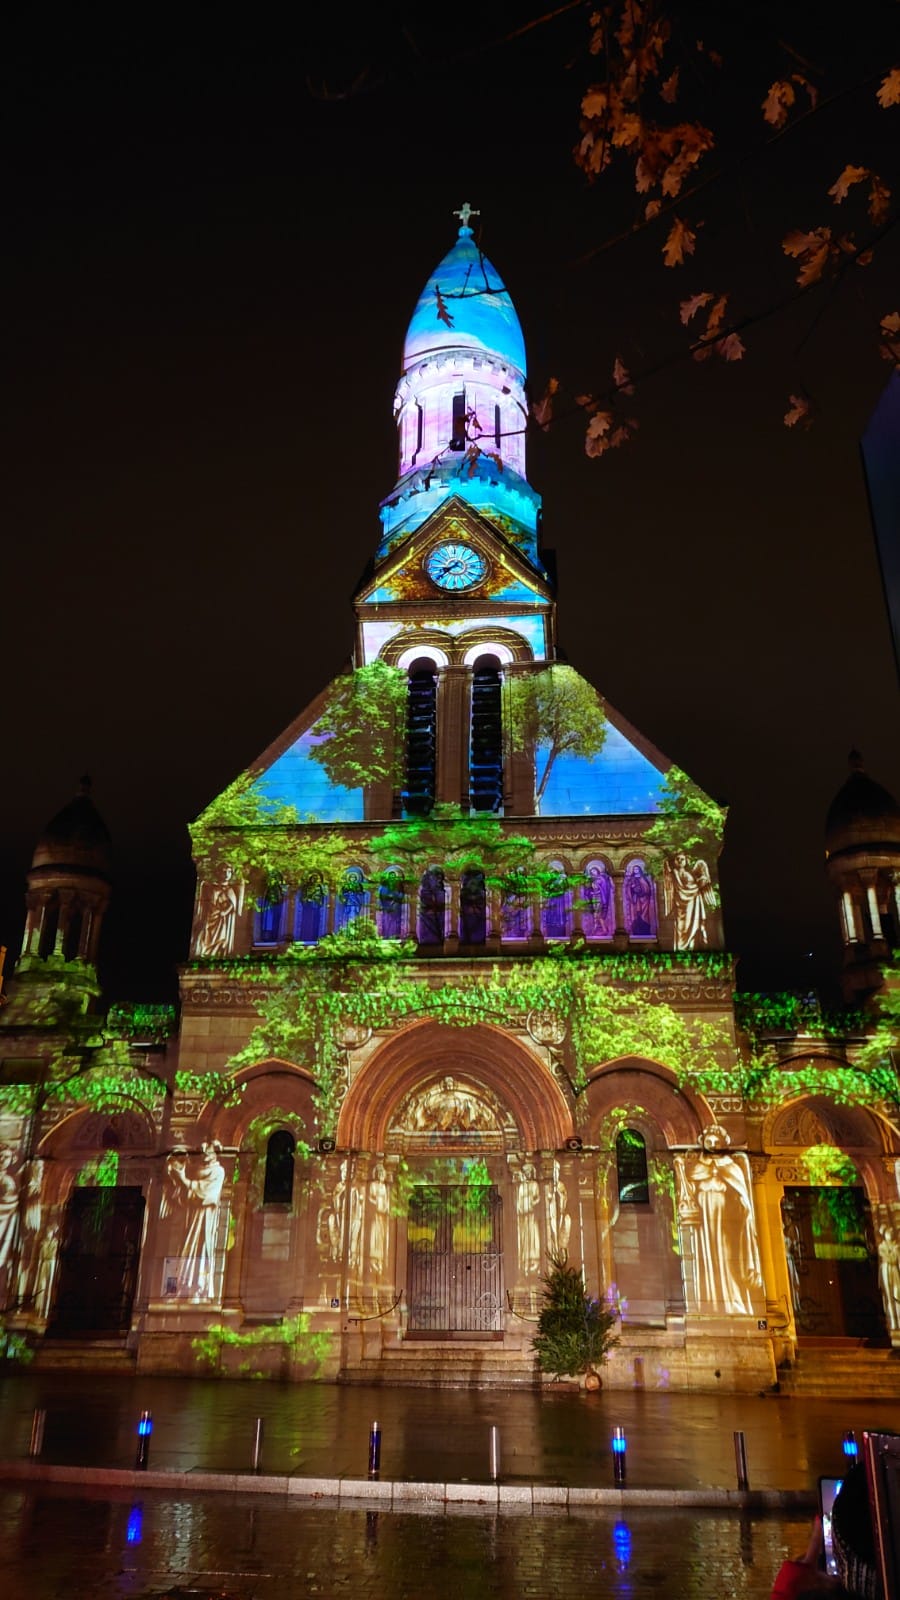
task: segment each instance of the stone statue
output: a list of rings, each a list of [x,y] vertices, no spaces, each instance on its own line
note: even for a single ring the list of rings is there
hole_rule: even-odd
[[[233,880],[232,869],[225,864],[219,871],[216,877],[208,887],[205,906],[196,937],[195,955],[213,958],[229,956],[233,951],[235,930],[239,911],[239,891]]]
[[[673,919],[673,947],[677,950],[690,950],[707,944],[707,912],[715,908],[717,900],[707,863],[701,859],[689,863],[685,853],[681,850],[663,864],[663,894],[665,914]]]
[[[429,1131],[447,1133],[483,1131],[495,1128],[496,1118],[492,1110],[469,1089],[447,1076],[417,1099],[412,1110],[412,1128],[416,1132]]]
[[[685,1170],[679,1206],[682,1221],[694,1225],[697,1239],[698,1289],[701,1306],[713,1306],[729,1313],[748,1315],[754,1314],[753,1293],[762,1289],[762,1277],[755,1228],[749,1173],[727,1149],[730,1139],[724,1128],[712,1127],[701,1138],[701,1152]]]
[[[12,1258],[18,1238],[18,1212],[19,1184],[12,1174],[13,1152],[3,1147],[0,1151],[0,1272],[12,1264]]]
[[[537,1219],[537,1208],[539,1201],[539,1189],[533,1164],[529,1162],[523,1165],[517,1177],[516,1205],[519,1265],[520,1272],[525,1277],[538,1275],[540,1263],[540,1246]]]
[[[567,1253],[572,1223],[567,1208],[567,1187],[562,1177],[559,1161],[554,1161],[551,1181],[546,1198],[548,1253],[554,1257],[564,1257]]]
[[[33,1296],[35,1310],[39,1316],[46,1320],[49,1316],[58,1261],[59,1223],[51,1220],[45,1227],[40,1239],[35,1267]]]
[[[878,1246],[879,1268],[879,1280],[889,1329],[893,1332],[900,1332],[900,1242],[895,1239],[893,1227],[885,1226],[880,1229],[880,1237]]]
[[[193,1176],[187,1176],[185,1156],[175,1152],[169,1159],[168,1174],[183,1189],[188,1220],[184,1242],[181,1251],[182,1264],[178,1292],[196,1301],[213,1299],[215,1294],[215,1255],[219,1205],[226,1172],[219,1158],[221,1147],[218,1141],[203,1144],[201,1159]]]
[[[389,1202],[386,1169],[379,1161],[374,1167],[368,1189],[368,1198],[373,1211],[369,1234],[369,1256],[371,1269],[375,1277],[380,1277],[384,1270],[387,1254]]]
[[[615,930],[615,901],[613,881],[604,862],[594,862],[589,865],[586,872],[586,880],[583,896],[584,901],[581,920],[583,934],[590,939],[612,937]]]
[[[347,1183],[348,1164],[345,1160],[340,1163],[339,1177],[332,1194],[330,1204],[325,1207],[325,1223],[322,1241],[331,1260],[336,1263],[340,1262],[342,1256]]]
[[[642,861],[633,860],[629,863],[624,880],[623,893],[626,917],[626,930],[632,937],[652,937],[656,931],[655,898],[653,882]]]

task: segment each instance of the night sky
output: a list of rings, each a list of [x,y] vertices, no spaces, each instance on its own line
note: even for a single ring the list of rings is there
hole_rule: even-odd
[[[877,320],[898,307],[900,229],[887,230],[872,263],[789,303],[795,272],[778,247],[785,231],[827,223],[867,233],[862,209],[834,211],[825,192],[847,162],[871,166],[899,194],[900,109],[879,110],[874,88],[900,56],[895,4],[859,4],[833,28],[814,6],[677,7],[726,59],[720,76],[692,48],[684,66],[723,142],[707,170],[725,173],[683,211],[705,221],[693,262],[672,272],[661,266],[662,225],[599,250],[630,227],[641,204],[624,176],[589,185],[573,163],[580,96],[593,74],[582,7],[506,42],[503,29],[541,15],[541,5],[486,6],[477,25],[414,7],[387,8],[356,33],[343,12],[305,36],[222,39],[201,49],[160,38],[57,36],[51,60],[41,41],[14,41],[2,70],[5,225],[2,628],[4,773],[0,835],[0,941],[19,950],[25,874],[37,834],[90,771],[118,862],[104,963],[113,997],[170,998],[187,943],[193,886],[186,823],[270,742],[347,660],[352,640],[351,592],[378,542],[377,508],[397,473],[391,406],[405,327],[427,273],[451,245],[462,201],[480,208],[480,242],[511,290],[525,333],[533,394],[556,375],[567,398],[558,423],[530,443],[529,477],[544,496],[544,544],[556,552],[561,643],[566,655],[638,728],[731,810],[721,868],[727,933],[743,987],[830,985],[839,949],[823,857],[823,819],[856,744],[871,774],[900,795],[897,684],[857,442],[891,370],[878,353]],[[628,408],[641,422],[635,443],[596,462],[586,459],[576,393],[604,392],[616,354],[635,374],[653,371]],[[742,363],[691,362],[676,302],[703,289],[730,290],[737,315],[753,315]],[[834,101],[795,132],[768,146],[759,106],[772,79],[795,68],[801,53]],[[816,422],[807,432],[782,426],[791,392],[810,394]]]

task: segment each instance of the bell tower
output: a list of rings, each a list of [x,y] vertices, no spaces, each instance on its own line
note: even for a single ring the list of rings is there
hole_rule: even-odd
[[[838,896],[844,953],[842,988],[847,1002],[864,1001],[882,986],[881,967],[900,942],[900,807],[892,795],[866,773],[860,753],[854,749],[849,756],[850,774],[832,802],[826,821],[826,857],[828,874]]]

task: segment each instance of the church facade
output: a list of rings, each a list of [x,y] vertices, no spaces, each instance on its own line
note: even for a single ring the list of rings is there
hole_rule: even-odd
[[[198,886],[178,1031],[167,1039],[149,1016],[101,1028],[93,963],[109,882],[108,838],[86,793],[46,830],[31,870],[25,940],[0,1021],[0,1284],[7,1349],[67,1364],[375,1382],[530,1384],[539,1381],[532,1346],[548,1268],[563,1259],[582,1268],[587,1292],[614,1305],[621,1323],[603,1381],[614,1386],[749,1390],[771,1387],[802,1348],[827,1339],[888,1353],[900,1340],[900,1125],[889,1081],[867,1070],[868,1023],[830,1033],[808,1006],[787,1017],[733,1004],[733,964],[724,947],[717,865],[724,819],[712,801],[557,655],[555,590],[540,549],[540,498],[526,477],[525,343],[509,293],[477,245],[464,207],[459,235],[422,290],[407,333],[395,402],[400,462],[373,563],[355,595],[353,663],[203,815],[193,829]],[[854,997],[872,994],[897,925],[900,813],[891,798],[860,773],[830,820],[829,866],[839,898]]]

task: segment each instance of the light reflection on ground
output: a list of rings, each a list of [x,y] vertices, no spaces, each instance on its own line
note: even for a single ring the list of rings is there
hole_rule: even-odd
[[[352,1597],[356,1600],[479,1600],[480,1596],[545,1597],[574,1592],[629,1600],[677,1595],[684,1600],[707,1600],[712,1593],[747,1600],[766,1600],[782,1557],[806,1545],[807,1523],[776,1518],[638,1509],[626,1517],[614,1510],[539,1516],[452,1510],[443,1515],[302,1508],[271,1497],[217,1495],[170,1498],[149,1491],[141,1497],[5,1490],[0,1495],[0,1555],[4,1600],[190,1600],[215,1596],[222,1600],[282,1600],[292,1596]]]

